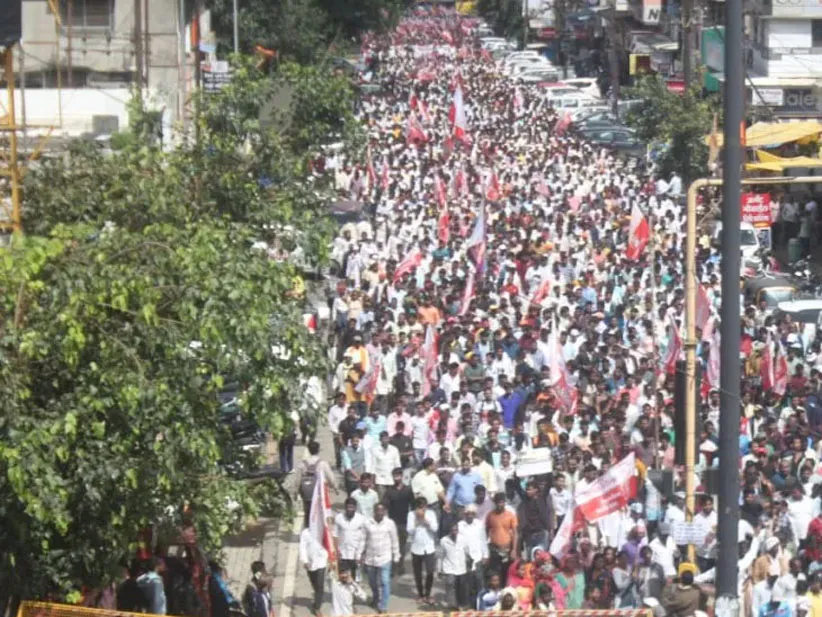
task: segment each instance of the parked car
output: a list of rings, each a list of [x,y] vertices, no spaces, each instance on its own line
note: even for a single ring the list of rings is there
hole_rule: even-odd
[[[757,231],[751,223],[740,222],[740,243],[743,259],[749,260],[753,260],[757,258],[760,247]],[[713,243],[717,246],[721,246],[722,236],[722,222],[718,220],[713,223],[712,238]]]
[[[591,142],[600,145],[609,147],[625,155],[637,157],[644,156],[645,150],[645,145],[636,135],[634,131],[628,128],[612,128],[602,129],[592,128],[582,130],[582,135]]]
[[[578,126],[584,129],[619,129],[628,128],[616,115],[611,112],[599,112],[584,118],[577,122]]]
[[[528,69],[515,76],[515,81],[522,83],[557,83],[559,80],[561,75],[560,71],[555,68],[541,68]]]
[[[601,99],[601,93],[596,78],[582,77],[584,78],[577,78],[563,79],[560,83],[576,88],[581,92],[593,98]]]

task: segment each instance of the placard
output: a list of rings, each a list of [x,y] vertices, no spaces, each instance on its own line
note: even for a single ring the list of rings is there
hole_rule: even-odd
[[[690,544],[697,546],[703,546],[707,536],[710,531],[706,525],[695,522],[685,522],[684,521],[674,523],[671,534],[675,544],[679,546]]]
[[[771,215],[771,199],[769,194],[748,192],[741,195],[741,220],[757,227],[766,227],[770,226],[772,222]]]

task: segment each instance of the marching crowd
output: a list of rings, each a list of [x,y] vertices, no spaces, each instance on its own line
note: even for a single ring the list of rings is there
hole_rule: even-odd
[[[441,13],[406,19],[394,33],[366,41],[367,77],[380,91],[363,95],[358,112],[368,134],[368,160],[359,166],[338,155],[326,161],[341,196],[367,202],[371,217],[343,227],[332,249],[342,274],[331,303],[334,402],[327,414],[336,452],[322,453],[314,441],[294,471],[306,508],[306,527],[300,538],[300,556],[314,587],[313,611],[320,613],[331,558],[335,561],[331,590],[333,615],[351,614],[367,580],[372,608],[383,613],[390,608],[392,578],[410,566],[421,611],[434,606],[434,580],[441,581],[445,608],[474,610],[651,608],[657,616],[690,617],[710,608],[717,549],[715,509],[708,472],[718,464],[718,358],[719,252],[710,242],[699,243],[699,359],[705,369],[701,397],[695,523],[685,526],[684,473],[674,459],[674,371],[684,328],[684,230],[680,179],[661,180],[641,161],[631,165],[581,139],[567,117],[552,110],[539,86],[512,84],[474,43],[471,20]],[[813,327],[773,319],[757,306],[745,306],[740,361],[744,363],[740,457],[739,579],[744,617],[822,617],[822,514],[820,508],[820,345]],[[633,463],[630,498],[617,510],[597,519],[579,513],[576,503],[628,456]],[[331,491],[346,494],[324,538],[308,520],[320,475]],[[675,469],[673,490],[666,492],[649,477],[653,468]],[[695,542],[695,559],[688,560],[686,542]]]

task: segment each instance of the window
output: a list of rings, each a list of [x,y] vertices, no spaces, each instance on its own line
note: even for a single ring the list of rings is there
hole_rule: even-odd
[[[60,5],[63,27],[70,25],[74,28],[109,28],[113,27],[114,0],[60,0]]]
[[[811,20],[812,30],[812,47],[822,47],[822,19],[815,19]]]

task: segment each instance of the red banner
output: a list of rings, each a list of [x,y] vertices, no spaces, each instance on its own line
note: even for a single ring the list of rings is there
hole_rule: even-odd
[[[768,227],[772,224],[771,211],[771,199],[769,194],[748,192],[741,195],[741,220],[752,224],[757,227]]]

